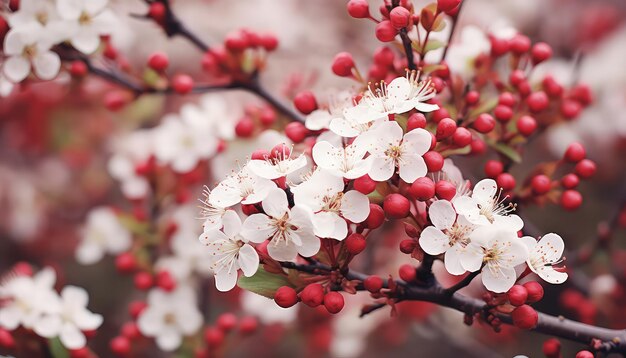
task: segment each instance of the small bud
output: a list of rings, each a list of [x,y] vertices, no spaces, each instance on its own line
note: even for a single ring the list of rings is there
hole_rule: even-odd
[[[377,24],[375,31],[375,34],[377,39],[382,42],[390,42],[394,40],[398,32],[389,20],[384,20]]]
[[[204,339],[209,347],[215,348],[220,346],[224,343],[225,336],[224,332],[220,329],[216,327],[207,327],[204,332]]]
[[[531,46],[531,42],[529,38],[525,35],[517,34],[510,41],[510,48],[513,53],[519,56],[529,51]]]
[[[111,340],[109,346],[111,351],[115,354],[119,356],[125,356],[129,354],[130,353],[131,345],[130,341],[127,337],[121,336],[117,336]]]
[[[537,64],[545,61],[552,57],[552,48],[547,44],[543,42],[540,42],[535,44],[532,48],[531,52],[531,56],[533,64]]]
[[[324,297],[323,302],[325,307],[329,313],[334,314],[339,313],[343,309],[345,302],[343,296],[338,292],[332,291],[327,293]]]
[[[545,92],[540,91],[530,94],[526,100],[527,105],[532,112],[540,112],[544,110],[548,107],[549,103],[549,99]]]
[[[567,190],[562,193],[560,202],[562,207],[567,211],[573,211],[579,208],[582,204],[583,199],[581,194],[575,190]]]
[[[411,186],[408,191],[409,195],[417,200],[422,201],[426,201],[434,197],[435,193],[435,184],[431,178],[427,177],[421,177],[411,184]]]
[[[534,281],[530,281],[523,284],[523,285],[526,289],[528,293],[527,302],[530,303],[534,303],[539,301],[543,298],[544,292],[543,287],[537,282]]]
[[[298,297],[296,291],[292,288],[288,286],[283,286],[278,288],[274,296],[274,300],[280,307],[287,308],[291,307],[298,302]]]
[[[350,0],[347,4],[347,10],[350,16],[356,18],[366,18],[370,17],[368,1],[364,0]]]
[[[372,193],[376,188],[377,182],[373,180],[368,176],[370,175],[365,174],[365,175],[354,180],[353,185],[355,190],[356,190],[366,195]]]
[[[245,116],[239,120],[235,126],[235,133],[238,137],[243,138],[248,138],[252,136],[254,132],[255,126],[255,124],[251,117]]]
[[[408,199],[400,194],[394,193],[386,196],[384,200],[383,205],[384,211],[387,217],[391,219],[401,219],[407,217],[409,213],[410,209],[410,203]]]
[[[416,277],[416,271],[415,267],[409,264],[403,264],[399,269],[399,274],[400,278],[406,282],[411,282],[415,281]]]
[[[559,340],[555,338],[551,338],[546,340],[543,344],[542,349],[544,355],[548,358],[560,358],[561,344]]]
[[[516,126],[520,134],[521,134],[526,137],[528,137],[534,133],[537,128],[537,123],[536,121],[533,117],[527,115],[520,117],[517,121]]]
[[[436,134],[436,138],[437,140],[441,140],[449,137],[452,136],[457,128],[456,122],[450,118],[443,118],[437,125]]]
[[[487,161],[484,167],[484,171],[488,178],[495,178],[504,171],[504,166],[502,162],[497,160],[490,160],[488,161]]]
[[[545,194],[549,192],[551,188],[551,181],[549,177],[545,175],[535,175],[531,180],[531,185],[532,189],[535,194],[541,195]]]
[[[451,201],[453,199],[456,194],[456,186],[448,181],[442,180],[441,180],[436,183],[435,191],[436,189],[436,196],[440,199]]]
[[[394,28],[398,30],[408,27],[410,25],[411,15],[410,11],[402,6],[399,6],[392,9],[390,13],[390,21]]]
[[[172,81],[172,86],[175,92],[179,94],[186,94],[190,93],[193,89],[194,83],[193,79],[188,75],[184,74],[179,74],[174,77]]]
[[[383,285],[383,280],[379,276],[371,275],[373,276],[368,276],[363,282],[365,289],[372,293],[374,293],[378,292],[382,289]]]
[[[285,135],[293,142],[297,144],[302,143],[309,134],[309,130],[300,122],[291,122],[285,126]]]
[[[457,128],[453,135],[452,140],[455,145],[460,148],[464,147],[471,144],[472,140],[472,133],[467,129],[463,127],[458,127],[460,128]]]
[[[160,72],[164,71],[169,65],[169,60],[167,54],[159,52],[158,52],[151,55],[148,61],[148,66],[155,71]]]
[[[486,113],[484,113],[479,115],[473,123],[472,126],[479,132],[485,134],[491,132],[495,127],[496,122],[492,116]]]
[[[564,188],[568,189],[572,189],[576,188],[579,184],[580,181],[577,175],[571,173],[566,175],[561,178],[561,184]]]
[[[313,93],[309,91],[305,91],[299,93],[294,99],[294,105],[301,113],[305,114],[309,114],[317,108],[317,104],[316,99]]]
[[[576,174],[581,178],[586,179],[590,178],[595,174],[596,170],[596,164],[592,161],[588,159],[584,159],[582,160],[576,164],[575,169]]]
[[[522,305],[513,310],[511,314],[512,319],[515,326],[519,328],[529,330],[533,328],[537,325],[538,319],[538,315],[536,311],[532,307],[528,305]]]
[[[528,296],[528,292],[524,286],[520,285],[514,285],[509,290],[507,294],[507,296],[511,305],[516,306],[520,306],[526,303],[527,298]]]
[[[352,255],[356,255],[360,253],[365,249],[366,245],[366,241],[364,236],[360,234],[356,233],[352,233],[346,238],[345,242],[345,246],[348,252]]]
[[[510,191],[514,189],[516,184],[515,178],[509,173],[500,173],[496,178],[497,185],[505,191]]]
[[[300,293],[300,300],[305,304],[310,307],[315,307],[319,306],[323,303],[324,299],[324,290],[321,284],[317,283],[313,283],[306,286]]]
[[[355,66],[353,58],[351,54],[347,52],[339,52],[335,57],[332,64],[332,70],[335,75],[342,77],[347,77],[352,75],[352,70]]]
[[[407,131],[411,132],[410,131],[417,128],[422,128],[422,129],[426,127],[426,117],[421,113],[415,113],[410,116],[409,117],[407,121]]]
[[[586,153],[585,149],[583,145],[577,142],[574,142],[569,145],[565,153],[564,154],[564,159],[568,161],[573,163],[577,163],[584,159],[586,155]]]
[[[245,335],[254,333],[258,328],[258,319],[252,316],[248,316],[246,317],[241,318],[239,326],[239,331],[240,333]]]
[[[222,330],[225,332],[229,332],[237,326],[237,318],[235,314],[228,312],[219,315],[216,321],[217,326]]]
[[[435,151],[429,151],[423,155],[423,158],[426,164],[429,173],[441,171],[442,167],[443,169],[444,160],[443,156],[439,153]]]
[[[370,212],[365,222],[366,226],[371,230],[375,229],[379,227],[384,223],[385,217],[385,213],[382,207],[376,204],[370,203]]]

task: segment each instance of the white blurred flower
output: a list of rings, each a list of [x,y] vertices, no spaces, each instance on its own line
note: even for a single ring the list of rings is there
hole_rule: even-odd
[[[215,229],[211,230],[200,235],[199,239],[201,243],[207,246],[210,254],[209,258],[215,277],[216,286],[219,291],[229,291],[236,285],[239,268],[247,278],[255,274],[259,265],[259,257],[256,251],[240,233],[242,224],[238,214],[234,210],[229,210],[224,214],[223,221],[223,230]]]
[[[148,294],[147,302],[148,306],[142,312],[137,321],[139,329],[144,336],[149,337],[154,337],[159,348],[168,352],[173,351],[181,345],[183,337],[192,335],[196,333],[203,323],[203,318],[201,313],[196,306],[195,291],[189,286],[179,285],[173,292],[169,293],[157,288],[151,290]]]
[[[314,131],[325,129],[328,129],[331,123],[334,119],[343,117],[343,111],[346,109],[354,106],[351,92],[344,91],[337,94],[329,96],[328,109],[317,109],[308,115],[305,120],[305,125],[307,129]]]
[[[369,214],[369,200],[366,195],[354,190],[344,193],[344,182],[342,177],[333,174],[323,169],[317,169],[308,180],[297,186],[292,188],[295,203],[309,208],[313,213],[314,232],[316,236],[324,238],[332,238],[338,240],[344,240],[348,233],[348,225],[346,219],[354,223],[363,222]]]
[[[180,115],[186,122],[195,127],[200,128],[204,127],[211,132],[215,133],[218,138],[229,140],[236,138],[234,129],[237,121],[241,116],[237,106],[230,106],[222,95],[210,94],[202,96],[198,104],[187,104],[182,107],[180,111]]]
[[[61,292],[61,308],[58,313],[45,316],[40,324],[35,328],[35,332],[42,337],[53,338],[58,336],[62,344],[69,349],[79,349],[85,346],[86,342],[86,338],[83,332],[94,330],[101,326],[103,319],[101,315],[92,313],[87,309],[88,299],[87,291],[82,288],[74,286],[66,286]]]
[[[317,165],[322,168],[332,172],[337,175],[342,176],[347,179],[356,179],[366,174],[371,168],[371,159],[364,159],[368,149],[367,144],[363,143],[368,138],[360,136],[355,139],[353,143],[344,147],[337,147],[326,141],[317,142],[312,149],[312,156]]]
[[[475,26],[464,26],[460,34],[460,41],[452,43],[448,50],[446,61],[451,71],[464,77],[467,78],[474,73],[474,61],[476,57],[483,53],[489,53],[491,46],[489,39],[483,30]]]
[[[283,308],[277,305],[274,300],[257,294],[250,291],[244,290],[240,296],[242,309],[248,314],[256,316],[264,324],[268,325],[278,323],[287,324],[296,320],[298,310],[297,306],[287,308]]]
[[[560,284],[566,281],[568,277],[568,273],[555,270],[554,266],[562,262],[562,256],[564,249],[564,241],[558,234],[550,233],[543,236],[538,242],[535,238],[527,236],[520,238],[527,247],[529,254],[527,264],[530,269],[545,281],[554,284]]]
[[[372,158],[372,165],[369,172],[369,176],[376,181],[385,181],[392,177],[397,167],[401,179],[408,183],[413,183],[417,178],[425,176],[428,171],[422,155],[426,153],[430,148],[432,139],[430,133],[423,129],[418,128],[404,134],[402,129],[396,121],[390,121],[381,124],[376,127],[375,135],[370,136],[370,143],[369,151]]]
[[[467,195],[454,198],[452,202],[458,214],[463,215],[472,223],[476,225],[487,225],[494,224],[515,232],[521,230],[523,226],[523,221],[518,215],[509,215],[515,208],[512,204],[504,205],[504,199],[500,199],[500,194],[496,182],[491,179],[484,179],[476,184],[470,196]]]
[[[291,158],[292,153],[290,152],[283,155],[280,154],[275,157],[269,157],[264,160],[250,160],[247,166],[249,167],[252,172],[262,178],[274,180],[286,176],[306,166],[307,164],[307,160],[304,154],[302,154],[295,158]]]
[[[232,174],[218,184],[209,194],[209,203],[214,206],[224,208],[230,207],[239,203],[246,204],[252,204],[257,203],[263,200],[271,189],[276,188],[276,185],[273,181],[255,174],[251,168],[250,162],[238,172]]]
[[[289,210],[287,196],[283,190],[276,188],[270,191],[262,203],[265,214],[253,214],[246,219],[243,225],[242,236],[253,243],[261,243],[268,239],[272,240],[267,247],[269,255],[274,259],[280,261],[290,261],[295,259],[299,254],[305,257],[311,257],[319,251],[320,241],[313,233],[314,229],[312,221],[312,214],[306,206],[296,205]]]
[[[116,24],[116,17],[112,11],[107,8],[108,0],[57,0],[57,10],[60,17],[64,20],[70,42],[74,48],[85,54],[91,54],[96,51],[100,43],[100,37],[111,33]]]
[[[10,30],[5,38],[4,45],[4,54],[8,57],[3,65],[3,71],[6,77],[14,83],[18,83],[25,79],[30,73],[32,68],[37,76],[43,80],[50,80],[57,76],[60,69],[61,62],[59,56],[50,50],[54,43],[51,35],[38,22],[30,22],[22,26]]]
[[[101,260],[106,253],[116,255],[128,250],[132,243],[132,235],[121,223],[118,217],[112,209],[107,207],[101,207],[91,210],[87,216],[86,223],[82,233],[82,240],[76,250],[76,258],[78,262],[84,265],[93,264]]]
[[[121,182],[121,189],[124,195],[131,199],[137,199],[145,197],[150,189],[150,186],[146,178],[137,173],[137,167],[143,165],[147,164],[154,152],[154,132],[150,130],[137,130],[115,143],[114,154],[108,162],[108,170],[111,176]]]
[[[330,131],[342,137],[351,138],[367,133],[375,129],[380,124],[385,122],[388,118],[381,118],[366,122],[362,122],[362,119],[358,113],[354,113],[346,110],[343,115],[334,117],[329,124]]]

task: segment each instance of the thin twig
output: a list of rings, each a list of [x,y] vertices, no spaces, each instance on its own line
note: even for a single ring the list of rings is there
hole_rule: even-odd
[[[402,28],[399,32],[407,59],[407,64],[409,71],[413,71],[417,69],[417,67],[414,61],[414,56],[412,46],[412,41],[409,36],[406,28]],[[392,5],[390,10],[400,5],[400,0],[393,0]]]
[[[461,2],[459,5],[459,8],[456,15],[453,19],[453,21],[449,36],[448,37],[447,43],[444,49],[441,60],[440,62],[444,62],[445,60],[454,35],[457,28],[457,24],[458,24],[462,8],[464,4],[467,0]]]

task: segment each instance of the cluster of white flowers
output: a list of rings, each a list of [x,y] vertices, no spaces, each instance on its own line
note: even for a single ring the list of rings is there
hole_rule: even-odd
[[[87,265],[96,263],[102,259],[105,254],[119,254],[129,249],[132,243],[132,235],[121,223],[117,215],[112,208],[105,207],[99,207],[90,211],[87,217],[85,226],[82,233],[82,239],[76,250],[76,259],[80,264]]]
[[[305,154],[295,155],[287,145],[280,150],[275,150],[265,158],[251,160],[216,186],[207,196],[204,206],[204,233],[199,237],[213,257],[212,261],[218,289],[224,291],[235,287],[239,268],[247,276],[253,275],[258,268],[259,258],[256,251],[249,243],[262,243],[270,239],[267,249],[270,256],[277,261],[293,261],[297,256],[310,257],[318,253],[320,246],[320,238],[345,239],[350,231],[350,226],[365,221],[369,214],[369,200],[366,195],[348,188],[344,179],[351,180],[368,174],[375,180],[383,181],[391,178],[397,169],[401,178],[409,183],[427,174],[427,170],[422,155],[431,148],[431,135],[423,129],[415,129],[405,135],[398,122],[386,120],[390,114],[401,114],[411,110],[432,111],[439,107],[423,102],[433,97],[434,91],[429,81],[418,81],[416,72],[404,77],[400,77],[374,91],[368,91],[357,105],[338,105],[343,110],[340,115],[336,109],[314,112],[307,120],[307,127],[314,129],[330,129],[332,133],[316,143],[312,150],[312,158],[317,166],[296,185],[290,180],[283,180],[289,191],[276,185],[284,178],[291,179],[294,174],[307,169],[309,162]],[[232,208],[236,204],[255,205],[263,211],[250,215],[243,222]],[[332,125],[338,121],[354,121],[349,125]],[[350,144],[344,145],[342,138],[354,138]],[[291,204],[287,192],[294,197]],[[332,128],[353,128],[345,131]]]
[[[426,227],[420,235],[419,242],[425,253],[432,255],[444,255],[445,270],[454,275],[481,270],[482,282],[488,290],[499,293],[508,291],[515,283],[520,271],[515,269],[525,265],[547,282],[555,284],[563,283],[567,278],[567,274],[554,268],[560,263],[564,248],[564,243],[561,237],[555,234],[547,234],[538,241],[531,237],[518,238],[518,231],[522,229],[524,223],[519,216],[510,214],[513,209],[512,205],[506,205],[500,195],[496,182],[490,178],[477,183],[471,193],[455,197],[452,201],[440,200],[433,202],[428,209],[429,218],[433,226]]]
[[[116,18],[113,12],[107,6],[109,0],[22,0],[18,11],[7,14],[7,21],[11,29],[6,36],[3,47],[6,58],[3,65],[3,73],[10,82],[18,83],[25,79],[32,71],[39,78],[43,80],[53,79],[59,73],[61,62],[59,55],[51,50],[56,45],[68,41],[75,49],[85,54],[91,54],[96,51],[100,44],[100,36],[109,34],[115,26]]]
[[[21,326],[27,329],[31,329],[39,336],[50,339],[58,337],[63,345],[69,349],[79,349],[85,346],[86,338],[83,332],[96,330],[103,322],[102,316],[91,312],[87,309],[88,295],[84,289],[76,286],[65,286],[59,295],[54,289],[56,278],[55,272],[50,268],[45,268],[32,277],[23,275],[15,275],[6,279],[0,286],[0,326],[8,330],[14,330]]]

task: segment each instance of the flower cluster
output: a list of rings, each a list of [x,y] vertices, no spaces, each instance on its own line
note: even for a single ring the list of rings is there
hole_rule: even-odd
[[[61,342],[66,348],[75,350],[84,347],[86,343],[85,332],[94,331],[103,323],[102,315],[92,313],[87,309],[88,295],[84,289],[74,286],[65,286],[59,294],[54,289],[56,278],[55,271],[51,268],[45,268],[31,276],[23,272],[10,274],[0,285],[0,327],[10,330],[14,330],[21,326],[34,331],[39,336],[50,339],[59,338]]]
[[[3,72],[7,79],[15,83],[19,83],[28,77],[31,71],[39,78],[43,80],[53,79],[58,74],[61,67],[61,60],[57,52],[52,51],[54,46],[68,41],[73,48],[84,54],[93,54],[98,48],[101,41],[101,36],[110,34],[116,23],[116,17],[112,11],[107,8],[108,0],[97,1],[85,0],[22,0],[20,4],[19,10],[8,15],[7,20],[11,29],[4,39],[4,54],[6,58],[2,67]]]

